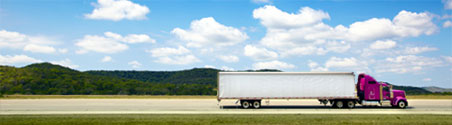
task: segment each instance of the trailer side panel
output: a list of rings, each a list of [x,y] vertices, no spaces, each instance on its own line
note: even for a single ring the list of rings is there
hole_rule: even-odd
[[[323,73],[293,72],[219,72],[219,84],[218,99],[254,99],[277,98],[352,98],[356,98],[354,75],[352,72],[346,73],[329,72]]]

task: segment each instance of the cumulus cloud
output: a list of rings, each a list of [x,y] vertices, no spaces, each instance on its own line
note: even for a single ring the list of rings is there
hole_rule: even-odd
[[[58,61],[51,61],[50,63],[63,66],[68,67],[72,69],[75,69],[79,67],[79,65],[73,64],[71,60],[67,58],[66,59]]]
[[[101,61],[102,62],[111,62],[112,61],[112,57],[108,56],[106,56],[102,58]]]
[[[238,60],[240,59],[236,56],[232,55],[220,55],[217,57],[225,62],[232,63],[240,61]]]
[[[57,52],[57,51],[58,50],[51,46],[50,45],[58,44],[54,41],[42,36],[30,36],[16,32],[8,31],[4,30],[0,30],[0,48],[22,49],[25,51],[27,51],[35,53],[42,53],[49,54]]]
[[[445,28],[452,27],[452,22],[448,20],[449,21],[445,21],[442,26],[444,27],[442,28]]]
[[[96,19],[109,20],[118,21],[123,19],[134,20],[139,20],[146,19],[146,13],[147,15],[150,11],[148,7],[134,3],[128,0],[98,0],[97,3],[92,3],[95,8],[91,13],[87,14],[85,14],[85,17],[89,19]]]
[[[205,47],[214,46],[218,47],[235,45],[236,44],[242,42],[248,38],[247,34],[234,27],[226,26],[215,21],[214,17],[206,17],[208,18],[203,18],[199,20],[195,20],[191,22],[190,29],[186,30],[180,28],[176,28],[171,31],[171,33],[177,36],[181,40],[187,42],[187,47]]]
[[[319,22],[324,19],[328,19],[330,18],[328,14],[320,10],[315,10],[311,8],[307,7],[300,8],[298,13],[290,13],[284,12],[279,9],[275,7],[270,5],[266,5],[266,6],[256,9],[253,12],[253,16],[255,19],[259,19],[261,20],[261,24],[267,27],[267,28],[278,29],[288,29],[296,27],[300,27],[310,25],[312,25]]]
[[[139,68],[143,65],[141,63],[135,60],[133,61],[128,62],[128,65],[132,66],[132,68]]]
[[[7,65],[23,63],[28,63],[26,64],[33,63],[42,62],[42,61],[28,56],[26,55],[13,55],[15,56],[8,55],[2,56],[4,55],[0,55],[0,65]]]
[[[442,0],[444,4],[444,8],[447,9],[452,9],[452,0]]]
[[[367,61],[361,60],[359,60],[353,57],[348,58],[344,58],[334,57],[335,56],[331,57],[325,62],[324,66],[321,66],[317,63],[310,60],[309,62],[308,60],[308,66],[310,67],[311,71],[328,71],[332,69],[343,71],[365,72],[369,72],[371,71],[369,67],[367,66],[369,65]]]
[[[385,41],[379,40],[371,44],[369,48],[374,49],[380,50],[381,49],[388,49],[392,48],[396,46],[396,42],[392,40],[387,40]]]
[[[264,48],[260,48],[250,45],[246,45],[244,48],[244,55],[247,56],[254,58],[252,59],[261,60],[267,60],[274,59],[278,58],[278,54],[276,52],[270,51]]]
[[[225,66],[223,66],[222,65],[221,70],[228,71],[234,71],[234,68],[229,67]]]
[[[182,46],[177,47],[179,48],[171,48],[167,47],[161,48],[157,48],[150,50],[145,51],[152,54],[151,55],[151,56],[157,58],[154,62],[165,64],[169,64],[182,65],[190,64],[198,62],[200,62],[200,60],[195,56],[191,54],[191,51],[186,48]]]
[[[378,63],[376,67],[375,66],[375,71],[378,73],[388,72],[399,73],[417,72],[427,68],[439,67],[444,65],[443,61],[439,60],[439,59],[427,57],[412,55],[399,55],[401,56],[393,57],[389,57],[387,58],[383,61]]]
[[[29,44],[25,46],[23,50],[25,51],[29,51],[35,53],[52,53],[56,52],[56,49],[50,46],[31,44]]]
[[[298,13],[290,13],[282,11],[275,7],[270,5],[269,5],[255,9],[253,12],[253,17],[259,20],[262,25],[266,27],[267,31],[266,35],[260,40],[260,44],[275,50],[283,56],[296,55],[322,55],[331,52],[341,53],[346,51],[351,48],[351,44],[347,43],[349,41],[354,43],[359,42],[366,42],[382,40],[388,40],[409,37],[416,37],[422,35],[430,35],[438,31],[437,27],[432,21],[434,15],[427,12],[416,13],[403,10],[398,13],[392,20],[387,18],[372,18],[367,20],[355,22],[348,26],[338,25],[334,27],[324,23],[323,20],[330,19],[329,14],[321,10],[317,10],[307,7],[301,8]]]
[[[175,56],[170,56],[160,57],[156,60],[155,61],[155,62],[163,64],[167,64],[182,65],[192,64],[193,63],[200,62],[200,60],[196,57],[195,56],[190,54],[191,55]]]
[[[253,64],[253,68],[256,69],[288,69],[295,68],[295,65],[283,62],[276,60],[272,61],[264,62],[260,62]]]
[[[88,51],[92,51],[102,53],[115,53],[123,51],[128,49],[128,46],[125,44],[121,43],[118,41],[117,40],[101,36],[91,35],[85,35],[83,38],[77,41],[76,46],[81,47],[82,50],[78,52],[80,52],[83,53]]]
[[[250,0],[254,3],[260,4],[267,3],[271,3],[271,1],[269,0]]]
[[[186,48],[182,46],[177,47],[179,48],[172,48],[166,47],[162,48],[158,48],[150,50],[147,50],[147,52],[151,53],[151,56],[154,57],[159,57],[175,55],[181,55],[185,54],[190,53],[190,52],[191,51]]]
[[[82,54],[91,51],[102,53],[115,53],[123,51],[128,49],[129,48],[127,44],[125,43],[155,43],[155,40],[144,34],[129,34],[124,37],[119,34],[114,33],[110,32],[106,32],[105,31],[104,36],[94,35],[86,35],[81,39],[77,40],[76,46],[82,48],[75,53]]]
[[[403,54],[407,54],[411,55],[418,54],[431,51],[435,51],[439,49],[431,47],[430,47],[407,47],[403,50]]]
[[[321,67],[318,63],[311,60],[309,60],[308,65],[308,66],[311,70],[312,71],[328,71],[328,68],[324,67]]]

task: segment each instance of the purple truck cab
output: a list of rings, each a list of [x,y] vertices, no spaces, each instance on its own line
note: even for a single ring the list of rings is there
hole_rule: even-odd
[[[409,105],[408,104],[405,92],[402,90],[396,90],[392,89],[392,86],[382,82],[378,82],[372,77],[363,73],[358,76],[358,81],[356,85],[357,92],[358,96],[358,103],[364,106],[369,105],[382,105],[385,103],[389,103],[391,106],[400,108],[404,108]]]

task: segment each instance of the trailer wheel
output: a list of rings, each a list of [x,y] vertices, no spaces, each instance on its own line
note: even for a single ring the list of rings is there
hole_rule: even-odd
[[[343,108],[344,106],[343,101],[335,101],[335,107],[338,108]]]
[[[261,106],[261,105],[260,101],[255,101],[253,102],[253,106],[255,109],[259,109]]]
[[[353,101],[347,101],[347,107],[350,108],[354,108],[355,106],[355,102]]]
[[[242,108],[246,109],[250,107],[250,103],[247,101],[242,101],[241,104]]]
[[[407,104],[405,101],[402,100],[398,102],[397,105],[398,108],[402,108],[402,109],[406,108]]]

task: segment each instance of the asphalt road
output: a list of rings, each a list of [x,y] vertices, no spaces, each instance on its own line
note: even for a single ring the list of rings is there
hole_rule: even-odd
[[[219,103],[214,99],[4,99],[0,101],[0,115],[15,114],[447,114],[452,115],[452,100],[437,100],[415,99],[409,100],[409,106],[405,109],[399,109],[388,107],[364,107],[358,106],[353,109],[335,109],[321,104],[316,100],[311,99],[295,100],[271,100],[267,105],[263,100],[263,105],[261,109],[240,109],[239,105],[234,103],[237,100],[226,100]]]

